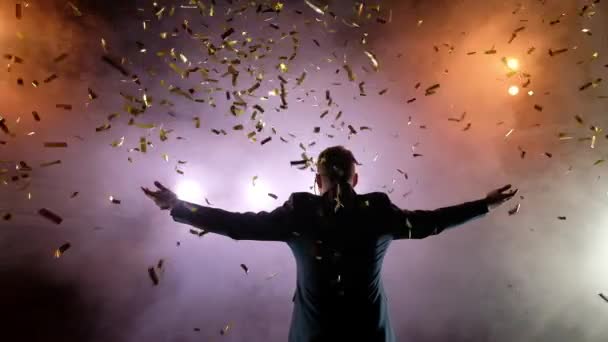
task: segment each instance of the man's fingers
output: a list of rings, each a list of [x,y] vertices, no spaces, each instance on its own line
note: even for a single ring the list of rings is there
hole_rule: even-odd
[[[506,185],[498,189],[498,192],[503,192],[511,188],[511,184],[507,184],[509,185]]]
[[[168,190],[167,188],[163,186],[160,182],[156,181],[155,180],[154,185],[161,190]]]

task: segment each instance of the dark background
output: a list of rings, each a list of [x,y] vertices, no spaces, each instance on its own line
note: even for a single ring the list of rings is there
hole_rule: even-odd
[[[217,235],[195,236],[154,207],[138,188],[159,180],[188,199],[235,211],[270,210],[284,202],[292,191],[312,191],[313,172],[290,167],[289,161],[316,156],[326,146],[341,144],[353,150],[361,165],[358,192],[387,191],[399,207],[429,209],[475,199],[508,182],[520,189],[520,196],[481,220],[425,240],[396,242],[386,258],[384,273],[393,324],[401,341],[605,341],[608,336],[608,304],[597,294],[608,292],[608,185],[606,181],[607,132],[590,130],[590,126],[607,129],[608,87],[608,4],[585,1],[385,1],[366,5],[358,17],[355,2],[333,1],[322,16],[301,1],[284,1],[281,13],[263,11],[277,2],[265,2],[259,14],[250,2],[216,0],[212,18],[208,0],[203,15],[183,1],[138,1],[73,1],[81,17],[64,0],[29,1],[20,20],[15,17],[15,0],[0,3],[0,54],[16,55],[24,60],[0,71],[0,113],[14,137],[0,131],[0,214],[12,217],[0,220],[0,332],[6,341],[285,341],[289,327],[296,267],[288,247],[282,244],[231,240]],[[214,58],[202,41],[190,37],[181,26],[185,22],[219,48],[222,33],[232,26],[236,49],[248,52],[251,45],[260,44],[258,59],[240,57],[238,85],[233,87],[228,76],[222,77],[237,52],[221,48]],[[152,130],[130,125],[123,92],[141,99],[145,91],[152,105],[134,122],[156,125]],[[265,74],[260,88],[244,98],[248,105],[243,116],[232,116],[225,92],[250,89],[259,73]],[[215,84],[194,73],[184,80],[168,67],[172,47],[192,64],[175,61],[179,68],[206,67]],[[110,53],[140,78],[139,85],[101,61],[103,37]],[[286,79],[288,109],[282,110],[278,96],[259,99],[280,85],[279,74]],[[170,83],[184,90],[195,87],[200,104],[168,91]],[[518,57],[522,70],[509,78],[501,57]],[[292,31],[297,31],[297,54],[283,74],[276,66],[293,52]],[[146,271],[162,258],[165,263],[156,287]],[[57,226],[36,213],[45,207],[60,215],[64,222]],[[246,138],[259,120],[266,124],[254,143]],[[143,135],[152,143],[145,154],[133,150]],[[112,112],[120,114],[106,131],[96,132]],[[46,141],[66,141],[68,149],[43,148]],[[517,96],[508,96],[508,86],[524,84],[532,80]],[[375,73],[365,51],[375,53],[381,66]],[[255,121],[250,119],[255,103],[266,109]],[[72,246],[58,259],[53,252],[67,241]],[[342,65],[347,62],[358,78],[351,83]],[[159,34],[176,28],[180,35],[162,40]],[[579,87],[600,77],[605,81],[581,91]],[[425,88],[440,83],[436,93],[425,97]],[[165,142],[159,139],[159,129],[172,130]],[[512,32],[523,25],[525,29],[509,44]],[[32,171],[17,170],[20,160],[32,167]],[[329,90],[334,103],[328,107],[324,91]],[[518,202],[522,207],[516,215],[507,214]],[[70,54],[62,62],[52,62],[62,52]],[[56,160],[63,163],[44,168],[39,164]],[[72,104],[72,110],[56,109],[56,104]],[[41,82],[55,72],[59,78],[49,83]],[[358,83],[364,81],[366,96],[360,96]],[[304,70],[308,73],[301,85],[295,85]],[[552,57],[548,50],[570,49]],[[166,6],[160,21],[153,13]],[[124,136],[121,148],[109,145]],[[200,117],[201,127],[195,129],[193,117]],[[467,112],[462,122],[448,121]],[[109,202],[109,195],[121,200],[120,205]],[[31,112],[38,111],[42,121],[35,121]],[[87,87],[99,96],[92,102]],[[263,146],[259,142],[270,135],[273,139]],[[225,130],[227,135],[211,133],[211,129]],[[349,124],[359,132],[349,135]],[[573,139],[560,140],[559,132]],[[219,332],[230,323],[227,335]],[[163,98],[175,105],[161,105]],[[26,173],[30,178],[12,179]]]

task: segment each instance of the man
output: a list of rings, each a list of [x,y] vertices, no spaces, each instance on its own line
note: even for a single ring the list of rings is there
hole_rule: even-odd
[[[258,212],[235,213],[185,202],[178,199],[175,194],[156,181],[157,191],[141,188],[162,209],[169,210],[174,220],[239,240],[282,241],[287,243],[293,252],[297,266],[297,281],[289,340],[291,342],[359,341],[366,342],[393,342],[395,337],[389,321],[387,301],[382,285],[381,274],[383,258],[393,239],[422,239],[480,216],[514,196],[518,190],[510,190],[510,184],[493,191],[482,199],[436,210],[403,210],[394,205],[385,193],[358,194],[353,190],[359,180],[355,169],[356,160],[350,151],[339,145],[326,149],[318,156],[316,180],[321,196],[303,192],[292,193],[285,203],[271,212]]]

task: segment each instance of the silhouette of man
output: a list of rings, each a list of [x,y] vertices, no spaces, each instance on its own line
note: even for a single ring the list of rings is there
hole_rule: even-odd
[[[381,278],[382,262],[390,243],[397,239],[422,239],[486,214],[491,209],[512,198],[518,192],[508,185],[488,193],[483,199],[434,210],[403,210],[394,205],[386,194],[381,192],[358,194],[353,190],[359,179],[355,171],[356,159],[350,151],[341,146],[326,148],[319,156],[315,180],[321,195],[302,192],[293,193],[283,205],[271,211],[236,213],[186,202],[179,200],[175,194],[156,181],[157,191],[141,188],[161,209],[169,210],[175,221],[240,240],[285,241],[293,252],[297,266],[297,283],[289,338],[290,342],[360,341],[371,342],[391,342],[396,340],[390,323],[388,305]]]

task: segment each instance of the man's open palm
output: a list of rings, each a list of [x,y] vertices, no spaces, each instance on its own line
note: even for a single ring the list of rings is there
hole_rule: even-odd
[[[511,184],[505,186],[498,189],[492,191],[488,193],[485,199],[487,203],[489,209],[493,209],[498,206],[512,198],[518,191],[518,188],[510,191],[506,191],[511,188]]]
[[[159,182],[155,180],[154,185],[160,190],[156,191],[152,191],[144,187],[140,187],[146,195],[153,200],[158,207],[163,210],[168,210],[173,208],[179,201],[175,193],[165,187]]]

